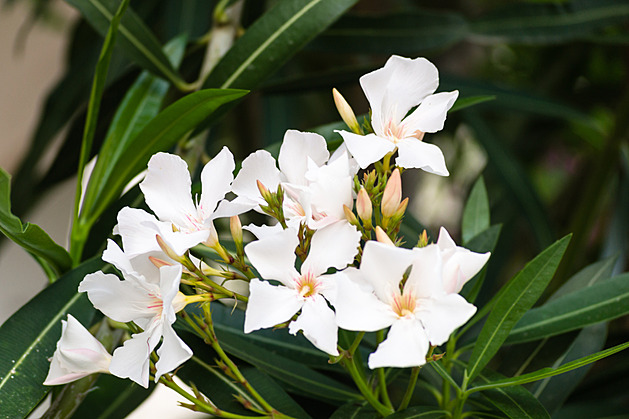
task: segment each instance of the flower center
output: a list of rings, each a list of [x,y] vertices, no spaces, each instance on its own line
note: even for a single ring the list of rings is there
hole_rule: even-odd
[[[311,297],[317,294],[319,290],[320,286],[319,282],[315,276],[309,272],[296,279],[295,283],[295,287],[301,297],[306,298]]]
[[[417,301],[413,292],[407,292],[395,296],[392,303],[392,308],[397,315],[401,318],[410,318],[414,313],[417,305]]]
[[[421,141],[424,135],[424,132],[417,130],[411,133],[407,133],[407,129],[403,120],[398,126],[391,120],[389,120],[384,127],[384,136],[394,143],[397,144],[401,139],[405,138],[412,137],[416,138]]]
[[[152,293],[149,294],[150,300],[150,301],[148,305],[147,304],[147,309],[154,313],[158,316],[162,316],[161,315],[163,308],[163,301],[161,297],[161,295]]]

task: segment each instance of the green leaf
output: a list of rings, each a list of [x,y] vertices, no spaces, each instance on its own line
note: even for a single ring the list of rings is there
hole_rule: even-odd
[[[169,87],[169,83],[154,76],[147,72],[143,72],[127,92],[114,117],[98,155],[98,159],[90,176],[88,184],[84,192],[83,208],[93,208],[104,192],[103,189],[112,176],[116,176],[114,168],[138,134],[158,113]],[[186,43],[185,37],[178,37],[165,46],[165,53],[170,57],[174,66],[178,66],[183,56]],[[95,218],[101,214],[94,214]]]
[[[538,382],[536,387],[531,390],[536,398],[540,401],[552,415],[559,409],[589,371],[592,365],[590,365],[556,376],[544,379]],[[556,368],[561,365],[579,358],[599,351],[604,347],[607,334],[607,326],[604,322],[584,328],[579,334],[565,353],[554,363],[553,367]]]
[[[313,42],[308,48],[330,52],[380,54],[416,54],[421,51],[432,50],[439,48],[445,48],[462,40],[467,34],[467,21],[460,15],[455,13],[424,10],[414,10],[385,14],[351,14],[343,17]]]
[[[493,225],[470,239],[466,244],[466,247],[470,250],[478,253],[493,252],[496,246],[501,231],[502,225]],[[465,284],[463,289],[460,294],[466,298],[470,302],[474,302],[480,292],[486,276],[487,266],[486,264],[481,271]]]
[[[35,257],[45,271],[51,268],[54,274],[51,278],[52,279],[70,269],[71,265],[71,260],[69,255],[64,248],[58,245],[51,239],[47,233],[38,226],[30,223],[23,224],[19,218],[12,214],[11,210],[10,191],[10,175],[0,168],[0,231],[10,239]]]
[[[152,386],[146,389],[128,379],[121,379],[112,375],[105,374],[101,374],[98,378],[95,384],[89,391],[86,397],[71,417],[78,419],[84,418],[99,419],[116,419],[125,417],[138,407],[149,396],[156,387]]]
[[[119,26],[120,40],[120,46],[128,56],[142,67],[160,77],[164,78],[179,87],[183,87],[185,83],[178,74],[164,53],[160,44],[151,31],[133,11],[129,10],[122,19]],[[70,4],[78,9],[94,28],[104,37],[107,32],[111,21],[117,8],[118,2],[114,0],[65,0]]]
[[[480,391],[485,391],[491,389],[520,385],[536,381],[549,377],[555,376],[581,367],[592,363],[626,349],[629,348],[629,341],[603,351],[571,361],[556,368],[544,368],[537,371],[511,378],[494,381],[488,384],[474,387],[467,390],[468,394]]]
[[[618,257],[614,256],[594,263],[584,268],[574,275],[549,297],[547,303],[558,298],[569,294],[573,292],[590,286],[600,281],[605,280],[611,277],[615,265]]]
[[[574,330],[603,321],[615,319],[629,313],[629,272],[613,278],[573,292],[553,300],[526,313],[511,331],[507,340],[508,343],[517,343],[535,340],[548,336],[552,336]]]
[[[420,406],[414,406],[409,408],[395,413],[385,417],[388,419],[413,419],[418,418],[425,419],[436,419],[445,417],[449,416],[447,411],[435,409],[434,407]]]
[[[459,97],[448,113],[456,112],[457,111],[483,103],[492,101],[496,99],[496,96],[492,95],[480,95],[478,96],[473,96]]]
[[[524,314],[535,303],[550,281],[569,243],[570,236],[566,236],[550,246],[529,263],[513,278],[507,283],[501,291],[485,324],[478,337],[468,364],[468,376],[471,380],[478,375],[500,348],[515,324]]]
[[[227,89],[206,89],[188,95],[169,106],[150,121],[126,148],[125,152],[118,160],[111,170],[115,176],[110,176],[101,188],[102,193],[99,197],[94,199],[94,206],[83,208],[84,213],[83,217],[87,225],[91,225],[97,216],[103,212],[110,204],[120,196],[126,184],[136,175],[145,168],[152,154],[167,150],[205,119],[224,104],[235,100],[245,95],[248,91]]]
[[[255,368],[246,368],[241,371],[249,383],[259,392],[262,397],[281,413],[297,418],[310,418],[311,416],[284,391],[281,386],[265,373]]]
[[[546,210],[542,204],[525,171],[519,162],[505,146],[503,142],[498,140],[489,126],[472,111],[466,111],[465,118],[475,132],[475,137],[482,145],[488,155],[488,162],[495,170],[515,199],[519,209],[527,216],[531,228],[541,248],[548,246],[553,240],[552,230]]]
[[[371,406],[354,402],[342,405],[339,409],[338,409],[331,415],[329,419],[377,419],[381,417]]]
[[[463,243],[467,244],[471,238],[477,235],[490,227],[490,214],[488,198],[483,178],[481,175],[474,185],[467,200],[463,213],[462,222],[462,235]]]
[[[314,37],[325,29],[358,0],[293,0],[278,2],[250,27],[219,62],[204,82],[203,87],[237,88],[250,89],[255,87],[275,71]]]
[[[542,404],[526,389],[520,386],[512,386],[514,387],[499,388],[481,393],[488,401],[508,417],[516,419],[525,418],[537,419],[540,418],[550,418],[549,414]],[[479,374],[476,380],[477,383],[490,383],[504,378],[502,375],[492,371],[485,370],[482,374]]]
[[[474,40],[535,44],[548,44],[565,42],[581,38],[612,24],[625,22],[629,16],[629,4],[623,1],[611,0],[586,0],[569,2],[564,7],[553,4],[515,4],[510,7],[500,9],[478,19],[470,24],[470,32]]]
[[[25,417],[40,402],[50,389],[42,384],[47,374],[49,366],[48,358],[52,356],[61,333],[61,322],[69,312],[83,324],[88,326],[95,311],[85,295],[77,292],[78,285],[85,275],[95,271],[102,266],[102,260],[96,259],[85,263],[66,274],[53,284],[42,291],[6,321],[0,328],[0,412],[7,417]]]

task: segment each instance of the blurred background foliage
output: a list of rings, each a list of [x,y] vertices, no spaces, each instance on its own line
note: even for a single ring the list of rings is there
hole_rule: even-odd
[[[238,79],[229,87],[251,89],[251,93],[226,113],[212,129],[178,144],[177,149],[194,168],[228,144],[239,161],[261,146],[276,150],[286,129],[316,130],[336,145],[340,138],[331,128],[341,127],[330,91],[336,86],[360,115],[369,111],[357,79],[368,71],[381,67],[391,53],[410,57],[425,56],[440,69],[440,91],[459,89],[461,98],[484,97],[484,102],[449,114],[444,131],[424,138],[443,148],[451,175],[448,179],[410,171],[404,177],[404,196],[415,196],[414,216],[436,236],[440,224],[458,234],[463,205],[472,185],[481,173],[487,186],[492,224],[502,224],[501,234],[490,264],[486,285],[477,301],[485,301],[519,268],[555,240],[572,231],[574,237],[548,292],[558,289],[565,280],[585,266],[604,258],[615,256],[614,275],[627,270],[629,231],[629,2],[616,0],[530,1],[463,1],[361,0],[311,41],[287,55],[257,79]],[[93,13],[100,7],[115,8],[117,2],[108,0],[67,0],[83,12],[74,25],[64,76],[49,94],[32,139],[32,146],[13,179],[12,209],[16,215],[24,215],[47,189],[76,173],[89,92],[105,29]],[[186,83],[193,83],[201,73],[209,33],[231,23],[230,16],[214,13],[217,2],[206,0],[132,2],[131,7],[161,45],[184,34],[188,42],[179,72]],[[629,408],[625,375],[629,372],[629,354],[622,353],[597,365],[558,417],[573,417],[570,413],[606,399],[605,409]],[[109,70],[92,153],[98,151],[121,99],[146,65],[124,41],[117,43]],[[239,37],[270,8],[293,0],[219,1],[219,8],[238,6],[236,33]],[[49,0],[32,0],[32,18],[19,36],[27,37],[29,24],[56,22]],[[109,208],[92,232],[99,246],[114,226],[117,208]],[[629,329],[626,319],[611,323],[607,345],[626,341]],[[519,345],[504,353],[503,358],[526,358],[531,348]],[[203,87],[220,87],[226,76],[212,72]],[[170,103],[187,93],[171,86],[164,103]],[[44,158],[59,135],[62,143],[51,162]],[[137,187],[124,196],[124,203],[141,202]],[[87,247],[85,257],[96,255],[103,249]],[[5,0],[5,6],[19,1]]]

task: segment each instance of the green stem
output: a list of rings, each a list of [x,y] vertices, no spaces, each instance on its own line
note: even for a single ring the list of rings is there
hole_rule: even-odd
[[[400,405],[398,410],[402,410],[407,408],[409,404],[415,388],[419,375],[421,367],[414,367],[411,372],[411,374],[407,388]]]
[[[393,409],[380,403],[356,367],[354,359],[343,359],[343,364],[353,379],[362,395],[379,414],[385,417],[394,413]]]
[[[393,410],[393,406],[389,398],[386,380],[385,372],[384,368],[378,368],[376,372],[378,376],[378,384],[382,400],[385,405]],[[378,344],[380,344],[384,339],[384,330],[380,330],[376,332]]]

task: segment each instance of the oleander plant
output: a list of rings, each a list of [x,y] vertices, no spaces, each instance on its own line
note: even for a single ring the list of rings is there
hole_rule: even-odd
[[[34,257],[50,284],[0,326],[0,418],[23,418],[38,408],[45,418],[122,418],[137,408],[160,385],[179,394],[183,408],[223,418],[585,418],[623,416],[629,412],[629,325],[629,275],[626,271],[629,240],[629,90],[626,83],[629,6],[621,0],[517,1],[498,7],[492,1],[462,2],[324,0],[131,2],[127,0],[67,0],[81,15],[74,27],[64,76],[48,96],[29,150],[14,177],[0,169],[0,231]],[[68,248],[55,243],[40,227],[21,220],[42,194],[73,175],[77,183]],[[33,17],[43,25],[54,11],[47,0],[35,3]],[[60,135],[62,140],[52,161],[43,157]]]

